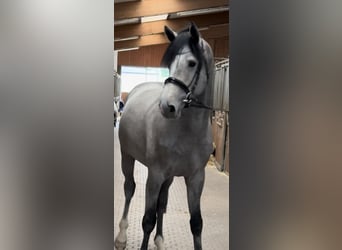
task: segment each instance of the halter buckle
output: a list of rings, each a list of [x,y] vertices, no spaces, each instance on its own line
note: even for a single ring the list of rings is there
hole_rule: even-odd
[[[185,99],[183,99],[183,101],[186,105],[186,107],[189,107],[192,101],[191,94],[192,96],[192,92],[190,90],[186,95]]]

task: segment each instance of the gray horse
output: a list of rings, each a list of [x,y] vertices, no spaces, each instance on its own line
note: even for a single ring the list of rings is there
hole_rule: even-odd
[[[158,250],[164,249],[162,228],[163,222],[163,215],[166,211],[169,187],[173,180],[174,176],[184,176],[187,190],[188,205],[191,217],[190,222],[191,231],[193,235],[194,249],[202,249],[201,235],[202,229],[202,220],[200,202],[204,181],[206,164],[213,150],[210,117],[211,112],[210,107],[212,86],[214,78],[214,62],[211,47],[201,38],[196,26],[192,23],[189,28],[177,33],[165,26],[165,33],[171,42],[164,55],[162,64],[170,69],[170,77],[166,79],[164,83],[142,83],[130,92],[120,123],[119,134],[122,158],[122,171],[125,177],[124,190],[126,200],[122,218],[119,225],[120,231],[115,240],[115,248],[120,249],[126,248],[128,222],[127,218],[130,202],[135,190],[135,183],[133,173],[135,160],[139,161],[148,167],[148,176],[146,185],[145,206],[145,212],[142,222],[142,226],[144,233],[141,249],[147,250],[150,235],[157,222],[155,241]]]

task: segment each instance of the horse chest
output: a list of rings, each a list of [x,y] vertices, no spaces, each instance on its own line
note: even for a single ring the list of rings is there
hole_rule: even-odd
[[[203,149],[202,145],[204,144],[202,139],[195,135],[190,135],[186,133],[172,133],[157,137],[156,140],[155,144],[158,148],[168,154],[180,157],[185,156],[185,157],[190,154],[200,154]]]
[[[148,152],[150,152],[149,159],[150,163],[157,166],[162,169],[166,172],[171,172],[179,176],[184,176],[189,174],[193,172],[197,169],[205,166],[206,163],[212,150],[212,145],[204,140],[194,137],[188,137],[179,135],[171,137],[170,136],[162,137],[156,137],[159,138],[155,141],[150,141],[149,148]]]

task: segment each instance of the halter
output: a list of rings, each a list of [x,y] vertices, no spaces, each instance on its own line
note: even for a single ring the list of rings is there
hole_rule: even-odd
[[[193,94],[194,91],[198,81],[201,68],[202,64],[200,62],[199,64],[189,86],[186,85],[184,82],[174,77],[168,77],[165,81],[164,83],[165,85],[170,83],[175,85],[182,89],[186,94],[186,95],[185,99],[181,102],[185,103],[185,108],[194,107],[198,108],[202,108],[212,110],[212,107],[206,105],[199,101]],[[209,78],[208,67],[206,61],[204,61],[206,67],[207,79]],[[189,88],[190,85],[191,87],[191,91]],[[195,80],[194,84],[192,84],[194,80]]]

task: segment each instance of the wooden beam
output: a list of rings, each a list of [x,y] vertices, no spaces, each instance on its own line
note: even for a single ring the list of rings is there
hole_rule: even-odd
[[[162,14],[173,13],[183,11],[187,11],[191,10],[217,7],[226,6],[229,4],[229,0],[174,0],[142,0],[144,1],[128,2],[114,4],[114,16],[115,20],[146,16],[150,16]]]
[[[194,22],[199,28],[211,26],[211,25],[226,24],[229,22],[229,11],[224,12],[211,14],[186,17],[168,20],[158,21],[138,24],[134,24],[118,26],[114,26],[114,38],[117,39],[128,38],[128,37],[149,35],[161,33],[164,31],[164,26],[166,25],[170,27],[176,31],[182,29],[191,22]]]
[[[114,50],[117,50],[131,48],[147,46],[151,45],[162,44],[168,43],[168,41],[164,34],[157,34],[153,35],[143,36],[138,39],[131,40],[125,41],[120,41],[114,42]]]
[[[131,40],[125,41],[120,41],[114,42],[114,50],[118,50],[131,48],[140,47],[159,44],[164,44],[169,42],[163,33],[159,33],[161,34],[158,34],[143,36],[138,39]],[[226,24],[224,25],[213,26],[208,29],[209,30],[204,30],[200,32],[202,36],[205,40],[214,38],[227,37],[229,33],[229,26],[230,25]]]

